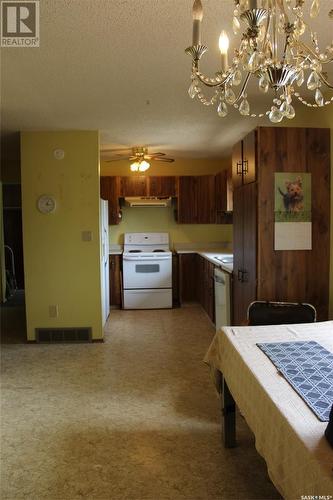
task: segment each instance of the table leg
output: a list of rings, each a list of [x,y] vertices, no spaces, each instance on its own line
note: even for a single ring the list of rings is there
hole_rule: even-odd
[[[223,376],[222,375],[221,388],[221,408],[223,420],[222,425],[222,438],[225,448],[231,448],[236,446],[236,409],[235,402],[231,393]]]

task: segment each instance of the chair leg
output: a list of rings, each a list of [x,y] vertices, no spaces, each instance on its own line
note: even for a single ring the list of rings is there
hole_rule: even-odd
[[[226,382],[222,376],[221,406],[222,418],[222,440],[225,448],[232,448],[236,446],[236,406],[233,397],[230,392]]]

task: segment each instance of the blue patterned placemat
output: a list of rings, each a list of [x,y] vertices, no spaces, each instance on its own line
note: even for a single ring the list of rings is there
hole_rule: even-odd
[[[333,354],[327,350],[315,341],[300,341],[298,342],[260,343],[256,344],[270,359],[286,379],[312,410],[321,421],[328,421],[330,412],[333,402]]]

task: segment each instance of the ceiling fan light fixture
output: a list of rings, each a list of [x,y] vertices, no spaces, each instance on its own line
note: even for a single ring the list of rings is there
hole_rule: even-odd
[[[138,171],[143,172],[149,169],[150,167],[150,163],[144,160],[139,163]]]
[[[119,161],[125,159],[130,160],[130,170],[133,172],[143,172],[149,169],[151,165],[150,161],[157,161],[169,163],[173,163],[175,161],[174,158],[168,157],[164,152],[159,152],[148,154],[148,147],[131,147],[132,155],[128,156],[116,154],[115,157],[104,160],[107,162]],[[113,150],[103,150],[101,154],[108,152],[108,151],[112,152]]]
[[[130,166],[130,170],[133,172],[137,172],[139,170],[140,164],[138,161],[133,162]]]

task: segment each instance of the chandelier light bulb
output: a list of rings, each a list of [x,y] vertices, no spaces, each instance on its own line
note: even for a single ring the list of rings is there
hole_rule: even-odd
[[[219,47],[221,55],[225,55],[228,53],[229,45],[229,39],[226,32],[223,30],[222,29],[219,39]]]
[[[201,0],[195,0],[193,4],[193,11],[192,9],[193,15],[193,20],[195,20],[202,21],[203,17],[203,9],[202,5]]]

